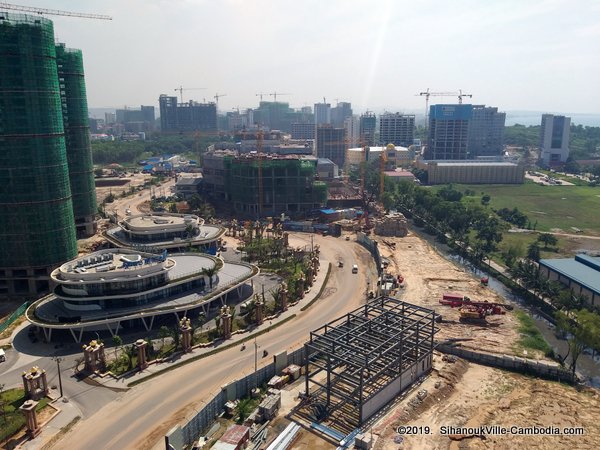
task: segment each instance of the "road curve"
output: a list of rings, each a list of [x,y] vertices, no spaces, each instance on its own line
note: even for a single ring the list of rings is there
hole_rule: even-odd
[[[198,410],[207,399],[225,383],[253,370],[254,364],[254,353],[249,345],[247,350],[242,352],[236,347],[184,366],[135,387],[90,417],[82,421],[58,443],[57,448],[119,449],[149,449],[155,446],[159,447],[165,433],[174,425],[181,422],[194,410]],[[320,245],[322,258],[332,262],[332,272],[322,298],[287,324],[259,337],[257,343],[272,354],[301,345],[307,338],[309,331],[357,307],[364,302],[367,277],[374,283],[375,266],[368,252],[355,242],[348,242],[338,238],[314,236],[314,243]],[[294,234],[291,239],[291,245],[310,244],[310,235]],[[351,273],[351,267],[355,262],[360,268],[358,275]],[[337,268],[338,259],[344,260],[344,268]]]

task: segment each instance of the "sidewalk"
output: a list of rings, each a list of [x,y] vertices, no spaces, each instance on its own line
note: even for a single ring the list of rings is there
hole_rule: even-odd
[[[141,372],[136,372],[129,376],[116,379],[110,376],[103,377],[93,376],[92,379],[99,384],[108,388],[126,389],[128,384],[134,382],[138,382],[157,372],[176,366],[200,355],[208,353],[225,347],[233,343],[240,343],[253,335],[279,323],[300,312],[300,309],[316,298],[324,283],[330,264],[328,260],[320,259],[320,269],[313,285],[303,299],[283,313],[272,319],[264,321],[262,325],[254,328],[249,332],[240,333],[233,336],[228,341],[220,341],[218,345],[204,348],[194,348],[191,353],[184,354],[180,354],[175,361],[163,362],[156,364],[150,364],[147,369]]]
[[[59,394],[55,390],[51,390],[50,395],[57,399],[50,404],[59,409],[58,414],[53,418],[43,427],[41,432],[35,439],[24,442],[19,448],[29,450],[36,450],[41,448],[45,445],[65,427],[77,418],[81,418],[82,414],[78,407],[74,403],[68,402],[64,403],[62,400],[57,398]]]

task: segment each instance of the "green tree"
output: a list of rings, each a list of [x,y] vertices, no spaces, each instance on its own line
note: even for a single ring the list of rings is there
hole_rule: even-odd
[[[245,420],[252,412],[253,406],[251,398],[245,398],[240,400],[236,408],[237,416],[237,423],[242,424]]]
[[[117,358],[117,353],[118,349],[122,346],[123,342],[121,337],[118,335],[116,335],[112,337],[112,340],[114,348],[115,356],[115,361]]]
[[[527,255],[528,259],[532,260],[533,261],[539,261],[540,257],[540,248],[537,242],[533,242],[528,246]]]
[[[385,209],[388,211],[393,208],[396,202],[396,200],[393,194],[389,192],[384,192],[382,196],[381,201]]]
[[[124,355],[127,359],[127,371],[129,371],[133,369],[133,360],[136,353],[136,349],[134,345],[129,345],[131,346],[126,346],[122,349],[124,350]]]
[[[170,336],[170,331],[168,327],[166,326],[161,326],[158,331],[158,338],[162,340],[161,345],[161,351],[163,347],[164,349],[165,344],[165,340]]]
[[[557,327],[567,334],[568,352],[562,359],[564,363],[570,355],[571,362],[570,367],[575,377],[577,363],[580,356],[586,347],[593,348],[600,348],[600,316],[587,310],[583,310],[572,313],[572,318],[564,312],[560,311],[556,313]]]
[[[180,327],[176,324],[175,326],[169,329],[169,333],[173,340],[173,351],[177,351],[180,345],[181,336],[179,328]]]
[[[491,196],[487,194],[484,194],[481,198],[481,204],[485,206],[488,206],[491,200]]]
[[[548,246],[553,246],[557,245],[558,241],[558,239],[553,235],[549,233],[543,233],[538,236],[537,240],[542,243],[544,244],[544,249],[548,249]]]
[[[169,208],[169,212],[172,213],[177,213],[177,204],[174,202],[170,204]]]

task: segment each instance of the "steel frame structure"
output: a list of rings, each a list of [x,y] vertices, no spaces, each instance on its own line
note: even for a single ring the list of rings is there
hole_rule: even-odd
[[[341,424],[343,429],[348,425],[355,428],[361,425],[423,374],[431,369],[434,335],[440,330],[435,326],[436,313],[432,310],[401,301],[396,298],[381,296],[309,333],[310,341],[305,343],[305,376],[307,403],[322,413],[320,418],[316,412],[316,422],[327,418],[334,423]],[[312,383],[317,389],[309,391]]]

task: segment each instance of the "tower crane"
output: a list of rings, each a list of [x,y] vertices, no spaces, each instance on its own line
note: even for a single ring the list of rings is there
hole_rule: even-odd
[[[467,97],[471,98],[474,96],[471,94],[464,94],[459,88],[458,96],[459,104],[462,104],[462,101],[463,97]]]
[[[289,93],[279,93],[275,91],[272,93],[267,94],[271,96],[274,98],[274,102],[277,102],[277,96],[288,95],[292,95]]]
[[[181,103],[183,103],[183,91],[194,90],[203,90],[207,88],[183,88],[180,84],[180,86],[179,88],[175,88],[174,91],[179,91],[181,100]]]
[[[429,88],[427,88],[427,90],[415,95],[421,96],[425,96],[426,103],[425,104],[425,126],[426,130],[428,128],[429,106],[429,97],[432,96],[454,96],[458,94],[459,93],[453,92],[430,92]]]
[[[80,13],[69,11],[49,9],[11,4],[2,2],[0,2],[0,9],[20,11],[32,13],[42,15],[52,15],[73,17],[82,18],[94,19],[101,20],[112,20],[112,17],[106,15],[94,14]]]
[[[261,102],[262,102],[263,98],[263,96],[267,95],[271,95],[270,94],[259,92],[261,93],[257,93],[254,95],[259,97]]]
[[[216,93],[214,97],[216,101],[218,107],[218,104],[219,98],[226,96],[228,94],[220,94]]]
[[[460,104],[462,104],[463,97],[468,97],[472,98],[472,94],[463,94],[461,89],[456,92],[430,92],[428,88],[425,92],[421,92],[415,95],[421,96],[425,96],[426,103],[425,106],[425,128],[428,129],[429,105],[429,96],[439,96],[441,97],[446,96],[457,96]]]

